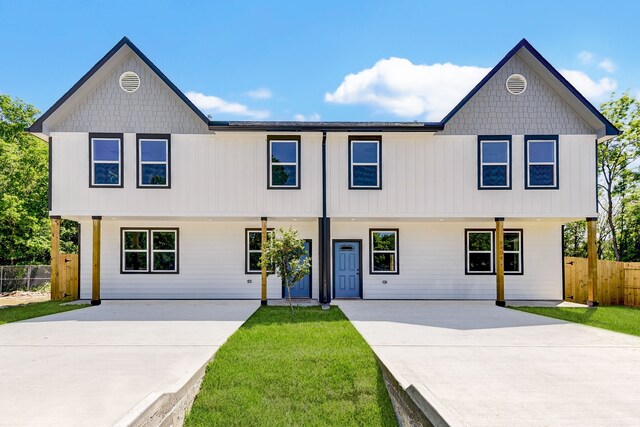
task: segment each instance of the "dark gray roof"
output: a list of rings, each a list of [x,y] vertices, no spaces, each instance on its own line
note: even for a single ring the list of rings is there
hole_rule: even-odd
[[[429,122],[332,122],[310,122],[288,121],[209,121],[209,130],[236,130],[240,131],[251,130],[284,131],[308,130],[359,131],[378,131],[382,130],[389,131],[410,132],[441,131],[444,127],[442,124]]]

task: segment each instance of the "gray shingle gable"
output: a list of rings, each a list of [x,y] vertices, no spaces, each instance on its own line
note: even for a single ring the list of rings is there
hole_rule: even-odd
[[[503,66],[449,121],[441,134],[448,135],[507,134],[596,134],[596,130],[590,126],[532,69],[516,54],[510,59]],[[505,87],[506,78],[515,73],[524,75],[527,80],[527,89],[522,95],[511,95]]]
[[[51,130],[59,132],[115,132],[160,133],[182,133],[187,134],[208,133],[208,127],[135,53],[132,52],[121,62],[83,99],[63,118],[57,123],[52,125]],[[119,76],[126,71],[134,71],[141,77],[141,87],[134,93],[126,93],[119,86]]]

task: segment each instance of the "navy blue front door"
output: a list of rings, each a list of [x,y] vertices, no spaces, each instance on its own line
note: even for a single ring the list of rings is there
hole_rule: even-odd
[[[291,298],[311,298],[311,272],[291,288]],[[305,248],[308,253],[311,254],[311,241],[306,239],[305,244]],[[283,287],[283,297],[288,297],[287,289]]]
[[[360,241],[340,241],[334,243],[334,298],[360,298]]]

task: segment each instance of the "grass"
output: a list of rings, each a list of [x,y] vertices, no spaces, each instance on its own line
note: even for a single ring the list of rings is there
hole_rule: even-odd
[[[56,301],[45,301],[16,306],[12,306],[0,309],[0,325],[4,324],[57,313],[64,312],[87,307],[87,305],[60,305],[64,302]]]
[[[614,331],[632,335],[640,336],[640,309],[630,307],[618,306],[605,306],[594,308],[577,308],[543,307],[511,307],[518,310],[546,316]]]
[[[185,426],[323,426],[327,425],[346,426],[397,426],[396,418],[379,368],[370,347],[336,306],[324,311],[318,307],[297,308],[293,317],[288,307],[261,307],[219,350],[208,367],[201,389],[186,420]]]

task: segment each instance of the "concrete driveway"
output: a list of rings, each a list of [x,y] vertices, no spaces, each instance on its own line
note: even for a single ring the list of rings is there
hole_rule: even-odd
[[[413,385],[450,425],[498,426],[551,425],[565,426],[576,425],[640,425],[640,338],[498,307],[493,302],[415,301],[339,301],[338,304],[403,388]]]
[[[164,393],[175,392],[191,379],[227,339],[260,306],[258,301],[104,301],[102,305],[0,326],[0,425],[17,426],[22,425],[111,426],[120,422],[125,423]]]

